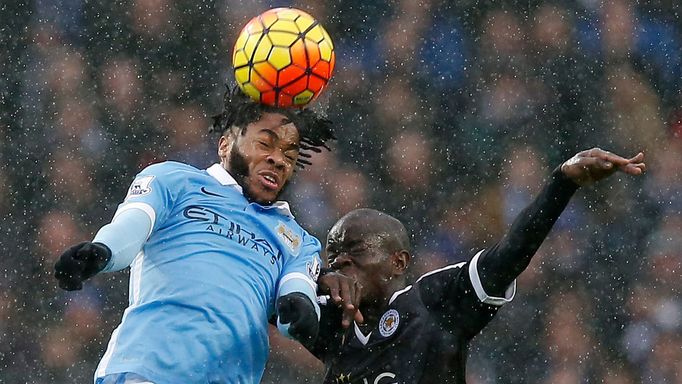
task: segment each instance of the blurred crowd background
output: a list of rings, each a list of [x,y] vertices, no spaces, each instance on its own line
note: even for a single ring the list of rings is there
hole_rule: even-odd
[[[327,28],[336,45],[337,69],[325,95],[314,105],[336,123],[338,140],[331,151],[315,157],[313,166],[298,172],[286,195],[299,221],[321,239],[337,218],[355,207],[376,207],[396,216],[412,231],[415,276],[428,269],[463,260],[499,239],[515,216],[534,196],[551,170],[579,150],[597,146],[628,156],[645,151],[649,173],[639,178],[616,176],[594,187],[579,191],[526,272],[519,279],[517,296],[473,342],[468,367],[469,383],[682,383],[682,45],[682,8],[676,0],[490,1],[401,0],[389,1],[348,0],[343,2],[227,0],[38,0],[3,3],[0,9],[0,247],[0,383],[88,383],[127,302],[127,272],[98,276],[80,292],[59,291],[52,276],[53,261],[71,244],[91,239],[98,228],[109,221],[136,173],[150,163],[171,159],[205,168],[216,161],[216,138],[208,135],[209,116],[220,111],[225,82],[231,83],[231,48],[240,29],[253,16],[273,6],[292,5],[310,12]],[[320,379],[321,366],[278,339],[264,382],[293,383]]]

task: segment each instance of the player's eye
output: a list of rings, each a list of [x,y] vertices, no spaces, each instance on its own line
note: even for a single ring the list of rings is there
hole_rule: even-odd
[[[270,143],[263,140],[258,140],[257,143],[261,146],[265,148],[270,148],[271,146],[271,144]]]
[[[361,255],[366,252],[367,249],[364,247],[355,247],[351,249],[350,250],[349,254],[353,255],[351,256]]]
[[[297,157],[297,153],[295,152],[288,152],[284,154],[286,155],[285,156],[289,162],[293,163],[296,161]]]

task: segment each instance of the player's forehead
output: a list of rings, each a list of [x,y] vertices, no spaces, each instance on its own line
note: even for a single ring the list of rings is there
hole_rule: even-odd
[[[327,245],[348,246],[352,246],[360,244],[371,244],[375,243],[378,237],[382,237],[372,225],[366,220],[355,217],[344,217],[337,222],[331,229],[327,238]]]
[[[256,136],[261,135],[272,136],[284,140],[298,142],[300,139],[299,131],[293,122],[290,121],[288,117],[280,113],[272,112],[264,112],[259,119],[251,123],[247,126],[246,133],[247,136]]]

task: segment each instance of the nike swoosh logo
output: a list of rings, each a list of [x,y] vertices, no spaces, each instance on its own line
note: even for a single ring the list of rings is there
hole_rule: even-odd
[[[227,198],[227,196],[222,195],[211,192],[205,189],[205,187],[201,187],[200,191],[208,195],[220,197]]]

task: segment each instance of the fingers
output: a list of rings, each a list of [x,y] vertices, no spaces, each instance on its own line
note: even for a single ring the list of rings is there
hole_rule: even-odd
[[[639,152],[637,155],[628,160],[631,164],[642,163],[644,159],[644,154],[643,152]]]
[[[364,318],[360,310],[359,311],[362,289],[361,285],[354,281],[347,287],[348,297],[344,299],[343,307],[342,324],[342,328],[349,328],[353,321],[354,321],[360,324],[364,323]]]
[[[294,312],[294,307],[292,302],[290,298],[286,296],[279,298],[277,305],[277,311],[281,322],[285,324],[291,323],[295,319]]]
[[[84,268],[84,263],[76,258],[75,257],[77,246],[75,246],[66,251],[56,262],[54,268],[54,276],[58,281],[59,288],[70,291],[82,289],[82,280],[81,276]]]
[[[600,159],[606,162],[614,164],[619,166],[623,166],[629,163],[631,159],[627,159],[608,151],[603,150],[599,148],[594,148],[589,151],[590,157],[595,157]]]
[[[605,150],[598,148],[593,148],[593,149],[579,153],[578,156],[583,157],[595,157],[614,164],[620,166],[624,166],[628,164],[638,164],[643,162],[644,158],[644,153],[640,151],[633,157],[628,159]]]
[[[361,285],[356,283],[356,287],[355,298],[353,304],[357,310],[355,312],[354,317],[354,321],[359,324],[364,324],[364,317],[359,309],[360,307],[360,302],[362,295],[362,287]]]
[[[69,291],[78,290],[82,289],[82,281],[79,274],[75,272],[69,271],[68,269],[56,268],[54,275],[58,282],[59,287],[65,290]],[[77,266],[75,270],[77,272]]]
[[[646,165],[640,161],[643,160],[643,155],[638,155],[630,159],[623,159],[625,158],[616,159],[612,157],[602,158],[604,157],[588,158],[583,160],[582,165],[594,176],[599,179],[608,175],[617,170],[630,175],[642,175],[646,170]]]
[[[589,150],[581,152],[573,158],[566,162],[567,167],[578,165],[582,170],[574,167],[572,173],[586,180],[592,179],[595,181],[608,176],[617,170],[630,175],[642,175],[646,170],[646,166],[644,163],[644,152],[639,152],[634,156],[630,158],[625,158],[608,151],[598,148],[594,148]]]
[[[353,301],[352,297],[354,297],[355,292],[355,284],[351,284],[348,278],[340,281],[341,292],[340,293],[342,299],[340,304],[342,304],[346,309],[350,308],[350,309],[354,308],[353,305]]]
[[[83,244],[79,247],[75,253],[74,258],[78,260],[84,261],[89,259],[91,255],[95,252],[95,249],[92,243],[88,242]]]
[[[347,279],[341,280],[341,294],[342,300],[339,304],[342,308],[343,312],[342,319],[342,328],[348,328],[351,324],[357,310],[357,308],[354,303],[356,295],[356,283]]]
[[[309,348],[317,336],[319,328],[318,319],[313,303],[306,295],[300,292],[293,292],[279,298],[277,302],[278,320],[278,328],[282,325],[287,325],[285,330],[291,336]]]
[[[595,164],[594,162],[594,166],[602,170],[607,171],[614,169],[614,166],[619,166],[612,161],[599,158],[597,158]]]
[[[339,305],[343,301],[340,295],[339,281],[335,279],[331,280],[331,278],[327,283],[327,287],[329,290],[331,299],[334,304]]]
[[[608,160],[602,157],[596,156],[589,157],[584,157],[570,165],[574,167],[577,166],[576,169],[581,169],[588,173],[593,171],[599,170],[608,171],[614,169],[614,162]],[[624,164],[622,165],[627,165],[627,162]]]
[[[637,164],[628,164],[619,168],[619,170],[627,174],[632,175],[639,175],[643,174],[646,170],[646,167],[644,163],[639,163]]]
[[[644,162],[644,152],[639,152],[638,154],[628,160],[628,163],[619,167],[619,170],[627,174],[634,175],[640,175],[646,171],[646,166]]]
[[[331,302],[338,306],[352,306],[355,294],[355,289],[354,282],[352,279],[336,274],[334,276],[330,275],[325,276],[324,281],[319,281],[320,285],[329,290]]]
[[[349,328],[353,321],[361,321],[365,320],[359,312],[359,308],[361,297],[361,287],[354,279],[337,273],[329,273],[322,277],[317,281],[322,291],[328,291],[330,295],[330,301],[342,310],[342,328]]]
[[[311,300],[301,292],[293,292],[281,297],[277,299],[277,311],[279,318],[282,323],[293,323],[305,316],[311,317],[310,316],[315,313],[314,307]]]

